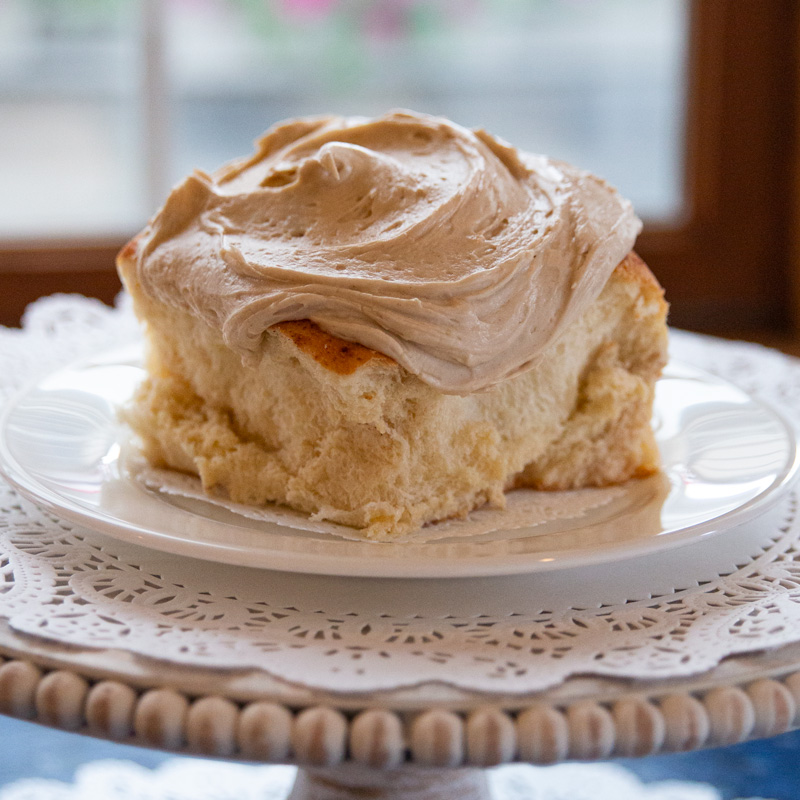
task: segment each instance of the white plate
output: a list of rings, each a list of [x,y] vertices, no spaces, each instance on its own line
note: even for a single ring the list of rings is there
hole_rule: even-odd
[[[203,500],[172,496],[148,489],[128,475],[121,455],[127,442],[127,431],[117,420],[116,408],[127,400],[143,374],[138,346],[80,362],[57,372],[21,393],[8,405],[0,423],[0,470],[23,495],[59,516],[124,541],[180,555],[244,566],[321,574],[384,577],[455,577],[514,574],[591,565],[647,554],[698,541],[753,519],[777,501],[797,471],[798,453],[794,430],[779,414],[732,385],[691,367],[671,363],[658,385],[654,422],[663,462],[663,474],[616,489],[608,501],[575,517],[466,537],[459,534],[459,522],[448,522],[449,536],[432,541],[384,544],[347,540],[327,534],[249,518]],[[498,526],[503,524],[503,513],[482,510],[484,516],[497,513]]]

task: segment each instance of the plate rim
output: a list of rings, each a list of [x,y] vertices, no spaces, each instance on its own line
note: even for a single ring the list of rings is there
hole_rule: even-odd
[[[444,579],[474,577],[496,577],[565,570],[645,557],[710,537],[751,521],[776,503],[792,485],[800,472],[800,450],[796,428],[786,415],[770,403],[723,378],[679,359],[671,359],[664,372],[671,368],[688,373],[691,377],[732,388],[774,417],[780,424],[786,436],[790,455],[782,471],[767,488],[740,505],[717,516],[665,534],[590,547],[527,553],[461,556],[455,564],[439,557],[430,561],[388,557],[378,549],[384,543],[364,541],[367,545],[376,547],[375,555],[359,558],[346,554],[326,554],[258,548],[259,560],[253,561],[254,548],[217,542],[184,538],[105,513],[101,515],[44,485],[28,472],[6,445],[6,432],[9,421],[22,400],[57,375],[90,367],[123,365],[122,356],[141,354],[141,343],[131,343],[77,359],[28,382],[8,399],[0,410],[0,474],[26,499],[56,516],[117,540],[178,556],[242,567],[299,573],[353,577]],[[148,490],[129,476],[120,474],[120,482],[153,500],[158,490]],[[214,526],[232,527],[223,521],[206,518]],[[425,543],[411,543],[415,548],[425,547]],[[429,542],[434,546],[445,540]]]

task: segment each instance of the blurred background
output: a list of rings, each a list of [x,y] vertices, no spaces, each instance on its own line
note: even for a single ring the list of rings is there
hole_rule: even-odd
[[[252,141],[270,125],[288,116],[310,113],[375,114],[398,106],[447,116],[467,126],[482,126],[523,148],[564,158],[604,176],[632,200],[647,226],[636,246],[667,288],[674,325],[791,343],[797,331],[798,266],[796,149],[798,3],[789,0],[152,0],[0,0],[0,323],[16,324],[25,305],[39,295],[74,290],[112,301],[119,287],[113,268],[114,253],[162,202],[171,185],[196,166],[208,170],[250,151]]]

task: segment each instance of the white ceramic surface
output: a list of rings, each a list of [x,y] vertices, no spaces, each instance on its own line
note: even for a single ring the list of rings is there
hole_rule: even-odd
[[[467,537],[456,522],[447,523],[450,535],[432,541],[383,544],[356,541],[298,527],[297,515],[290,526],[252,519],[212,503],[149,490],[128,475],[123,455],[128,445],[128,432],[117,420],[117,407],[126,401],[143,374],[138,346],[108,353],[65,368],[23,391],[8,405],[0,423],[0,470],[26,497],[65,518],[121,540],[180,555],[231,564],[317,574],[383,577],[465,577],[479,575],[506,575],[585,566],[644,555],[702,540],[754,518],[778,500],[796,473],[798,456],[794,430],[777,412],[728,383],[692,367],[671,363],[658,385],[654,422],[663,460],[663,474],[630,483],[593,509],[528,527],[503,528],[504,513],[497,512],[498,530]]]

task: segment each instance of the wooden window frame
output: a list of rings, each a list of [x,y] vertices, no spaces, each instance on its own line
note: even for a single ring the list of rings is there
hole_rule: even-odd
[[[689,13],[684,162],[685,214],[673,222],[647,225],[636,246],[664,285],[672,306],[672,324],[716,333],[797,335],[800,331],[800,279],[800,237],[794,233],[800,219],[800,171],[797,166],[800,6],[795,0],[690,0]],[[0,324],[17,324],[25,306],[38,296],[71,290],[111,302],[120,290],[113,259],[125,240],[121,239],[38,242],[0,242]]]
[[[794,235],[797,162],[798,39],[800,7],[794,0],[693,0],[690,9],[684,181],[687,213],[675,225],[647,227],[636,246],[664,285],[672,305],[671,323],[691,329],[742,335],[761,332],[798,334],[794,298],[797,294],[796,239]]]
[[[108,239],[33,241],[14,241],[0,242],[0,325],[15,326],[19,324],[26,306],[39,297],[59,293],[77,293],[100,299],[112,305],[122,286],[115,270],[115,256],[124,244],[124,239]]]

